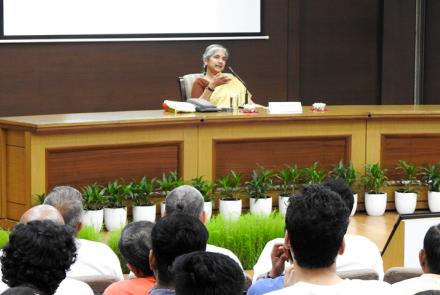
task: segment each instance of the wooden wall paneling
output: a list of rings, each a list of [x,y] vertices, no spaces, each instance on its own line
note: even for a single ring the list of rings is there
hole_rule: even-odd
[[[7,218],[17,220],[15,212],[8,210],[11,208],[15,208],[18,206],[25,206],[26,202],[26,166],[26,157],[25,148],[12,146],[7,146],[6,151],[7,158],[6,161],[6,169],[7,179],[6,186]]]
[[[250,172],[260,166],[277,171],[283,168],[286,164],[293,165],[297,164],[301,168],[309,166],[318,160],[320,167],[328,171],[342,159],[347,163],[350,159],[350,136],[332,137],[321,136],[323,137],[304,137],[282,138],[233,140],[218,140],[214,141],[215,167],[214,174],[215,178],[221,177],[227,174],[231,170],[245,174],[248,181]]]
[[[164,173],[175,170],[182,174],[181,159],[181,154],[182,142],[170,142],[161,144],[129,145],[92,146],[77,148],[53,149],[48,149],[46,161],[47,177],[47,191],[57,185],[71,185],[78,188],[96,182],[104,184],[111,180],[119,179],[123,178],[126,182],[132,179],[139,179],[143,176],[147,176],[148,178],[159,177]]]
[[[130,42],[3,44],[0,48],[0,63],[2,67],[0,74],[0,116],[35,114],[114,111],[144,109],[159,109],[164,98],[173,99],[181,99],[175,77],[183,74],[201,71],[201,56],[206,46],[212,43],[222,43],[230,49],[231,55],[230,64],[245,80],[256,101],[260,103],[276,99],[285,99],[287,95],[286,85],[287,11],[288,0],[263,1],[263,21],[264,33],[270,36],[270,40],[194,41],[160,42]]]
[[[388,0],[383,2],[384,10],[383,19],[382,65],[381,104],[412,104],[414,100],[414,81],[415,43],[416,11],[416,0]]]
[[[299,68],[300,72],[300,97],[303,104],[309,105],[317,101],[322,101],[331,104],[375,104],[380,102],[380,90],[382,18],[382,1],[376,0],[362,0],[358,1],[342,0],[333,1],[319,0],[302,0],[300,4],[300,31],[299,35],[301,39],[298,45],[292,43],[292,46],[300,46]],[[295,50],[291,50],[289,54],[294,54]]]
[[[0,219],[2,219],[6,217],[6,207],[7,203],[6,194],[6,165],[7,161],[6,150],[6,133],[4,129],[0,129]]]
[[[288,37],[287,35],[288,44],[287,51],[288,49],[287,60],[288,69],[287,76],[287,82],[288,100],[297,101],[301,101],[300,65],[301,65],[301,12],[301,0],[290,0],[288,7]]]
[[[426,0],[426,20],[425,27],[426,25],[424,51],[425,56],[424,65],[424,104],[440,104],[440,58],[438,53],[440,50],[440,2],[435,0]]]

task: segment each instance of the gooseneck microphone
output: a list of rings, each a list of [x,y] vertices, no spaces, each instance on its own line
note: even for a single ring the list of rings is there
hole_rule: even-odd
[[[229,71],[231,72],[234,77],[235,77],[244,85],[245,89],[245,104],[248,104],[248,90],[246,84],[243,80],[232,68],[233,67],[228,66]]]

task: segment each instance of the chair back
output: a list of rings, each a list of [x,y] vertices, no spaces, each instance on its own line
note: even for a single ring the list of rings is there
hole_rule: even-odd
[[[110,285],[113,283],[119,281],[112,276],[102,275],[95,275],[93,276],[87,276],[75,277],[75,279],[86,283],[90,286],[93,291],[95,295],[99,295],[103,294],[105,289]]]
[[[338,271],[337,273],[340,278],[345,279],[351,279],[370,280],[378,280],[379,277],[376,271],[371,269],[356,269],[358,270]]]
[[[188,98],[191,98],[191,93],[193,85],[196,79],[203,77],[203,73],[195,73],[191,74],[187,74],[183,76],[177,78],[180,89],[181,96],[181,100],[186,102]]]
[[[421,268],[398,267],[392,267],[385,272],[384,277],[384,281],[389,283],[392,284],[404,280],[420,276],[424,273]]]

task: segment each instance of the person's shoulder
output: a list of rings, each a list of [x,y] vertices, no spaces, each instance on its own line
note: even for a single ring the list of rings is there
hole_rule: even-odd
[[[83,239],[77,239],[78,245],[79,246],[78,250],[83,250],[96,251],[100,253],[101,254],[106,254],[112,252],[110,253],[115,254],[108,245],[105,244],[101,242],[94,241]]]
[[[266,294],[266,293],[282,289],[284,286],[284,276],[280,276],[274,279],[270,278],[262,279],[258,280],[252,284],[248,290],[248,291],[247,295],[249,295]]]
[[[69,294],[76,295],[89,295],[94,294],[93,290],[91,288],[87,283],[71,278],[66,277],[60,284],[55,294],[56,295],[71,295]]]
[[[207,244],[206,251],[208,252],[219,253],[227,256],[231,258],[239,264],[241,268],[242,268],[241,264],[237,256],[230,250],[226,248],[215,246],[216,245]]]
[[[348,288],[359,288],[359,290],[364,290],[374,292],[376,291],[380,293],[377,294],[384,294],[381,292],[387,291],[391,291],[391,285],[388,283],[383,281],[375,280],[365,280],[355,279],[351,280],[347,279],[345,282]]]

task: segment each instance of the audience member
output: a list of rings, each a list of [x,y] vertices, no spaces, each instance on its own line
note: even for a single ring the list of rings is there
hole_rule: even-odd
[[[176,257],[188,253],[196,251],[205,251],[208,238],[208,233],[205,227],[197,218],[184,214],[177,214],[168,215],[158,221],[152,231],[152,248],[149,259],[150,263],[150,267],[153,271],[157,282],[154,288],[151,290],[150,295],[158,295],[175,294],[174,278],[170,269]]]
[[[3,277],[2,280],[11,287],[21,286],[23,284],[29,284],[36,287],[42,294],[49,295],[54,294],[60,284],[66,278],[66,272],[76,259],[76,248],[74,240],[71,235],[63,225],[59,225],[50,220],[37,221],[39,220],[23,224],[18,224],[11,233],[9,243],[3,248],[3,252],[1,258],[1,265]]]
[[[62,216],[57,209],[52,206],[48,205],[39,205],[29,209],[24,213],[20,219],[20,224],[26,224],[32,221],[36,221],[49,220],[54,222],[59,225],[64,225],[64,220]],[[60,284],[55,294],[58,295],[88,295],[93,294],[93,292],[89,285],[81,281],[66,277]],[[0,292],[7,289],[9,287],[4,283],[0,281]],[[71,232],[69,228],[66,228],[67,232]],[[2,274],[0,270],[0,277],[2,277]]]
[[[338,255],[336,262],[336,267],[338,271],[344,271],[362,269],[371,269],[377,272],[380,280],[382,280],[384,275],[383,262],[380,252],[377,246],[366,237],[358,235],[346,234],[344,238],[346,246],[344,255]],[[282,287],[283,278],[275,279],[283,273],[284,267],[288,265],[286,258],[283,254],[283,248],[284,238],[277,238],[267,243],[259,257],[257,262],[254,267],[254,282],[260,277],[271,278],[276,280],[267,280],[258,284],[268,291]],[[350,211],[352,210],[354,201],[352,192],[346,182],[340,179],[331,179],[322,184],[339,195]],[[303,190],[308,188],[304,185]],[[263,294],[261,293],[253,293],[256,294]]]
[[[430,290],[440,290],[440,224],[431,226],[425,235],[423,245],[423,249],[420,250],[419,255],[419,263],[424,273],[419,277],[409,279],[393,284],[392,287],[396,290],[398,294],[414,294],[421,291]]]
[[[200,252],[194,252],[180,256],[175,260],[173,267],[175,282],[176,295],[238,295],[243,293],[244,277],[242,270],[238,264],[228,256],[222,254],[199,251]]]
[[[202,194],[198,190],[191,186],[187,185],[183,185],[176,188],[169,193],[166,198],[165,203],[165,211],[166,215],[170,215],[174,213],[181,213],[189,215],[197,218],[204,224],[206,221],[206,216],[204,210],[204,200]],[[227,249],[220,247],[208,244],[205,251],[209,252],[220,253],[228,256],[231,258],[242,268],[242,266],[237,256],[231,251]]]
[[[118,246],[120,252],[125,258],[128,267],[135,276],[133,279],[119,281],[112,284],[105,290],[104,295],[138,295],[148,294],[155,283],[155,279],[152,271],[149,266],[149,253],[152,248],[151,234],[154,224],[147,221],[139,221],[127,224],[122,231]]]
[[[24,286],[18,286],[20,287],[16,287],[10,288],[0,294],[1,295],[40,295],[43,293],[41,293],[36,289],[32,287]]]
[[[344,236],[348,226],[350,212],[338,194],[321,185],[310,185],[303,193],[301,197],[292,198],[286,213],[286,230],[285,247],[288,251],[289,259],[293,264],[286,269],[285,288],[267,294],[275,295],[282,294],[294,294],[298,295],[305,294],[311,295],[316,294],[335,294],[342,295],[355,293],[359,294],[390,294],[391,288],[387,283],[380,281],[371,281],[342,279],[337,276],[335,260],[338,254],[342,255],[345,249]]]
[[[117,281],[124,280],[119,260],[114,252],[108,246],[103,243],[76,238],[77,249],[77,261],[72,265],[71,269],[67,274],[68,277],[74,278],[79,277],[103,275],[112,277]],[[73,188],[68,186],[57,186],[45,198],[44,204],[50,205],[58,209],[65,221],[66,225],[71,227],[75,235],[81,230],[83,213],[82,196],[80,192]]]

